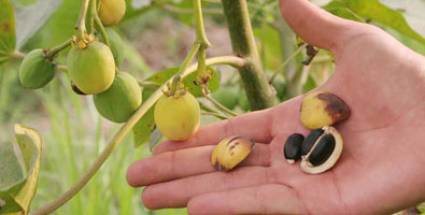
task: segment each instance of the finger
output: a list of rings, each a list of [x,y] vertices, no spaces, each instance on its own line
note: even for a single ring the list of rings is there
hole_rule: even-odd
[[[255,187],[251,187],[206,194],[194,198],[189,201],[188,208],[189,214],[200,214],[205,215],[209,214],[213,215],[218,214],[307,214],[304,206],[297,196],[295,192],[287,186],[275,184],[269,184]]]
[[[214,146],[203,146],[194,148],[184,149],[176,151],[168,152],[153,156],[133,163],[129,168],[127,174],[127,180],[130,185],[135,187],[148,185],[185,177],[212,172],[216,171],[211,164],[210,159],[212,150],[214,149]],[[270,159],[270,154],[268,145],[259,143],[257,143],[248,158],[241,163],[241,166],[265,166],[269,165]]]
[[[256,186],[269,183],[271,179],[269,169],[264,167],[243,167],[230,172],[215,172],[197,176],[190,177],[164,183],[157,184],[146,187],[142,195],[142,199],[145,206],[150,209],[168,208],[185,207],[189,200],[195,196],[207,193],[214,192],[224,191],[229,189],[233,189],[252,186]]]
[[[346,37],[348,28],[352,22],[343,19],[335,16],[323,10],[306,0],[280,0],[280,7],[282,15],[294,31],[302,37],[307,42],[319,47],[334,50],[342,43],[341,41]]]
[[[237,117],[211,124],[201,128],[192,138],[184,142],[178,142],[168,141],[159,145],[154,148],[154,154],[163,153],[161,152],[169,151],[196,146],[217,144],[222,139],[229,136],[238,135],[253,139],[257,142],[268,143],[271,139],[271,120],[270,109],[248,113]]]

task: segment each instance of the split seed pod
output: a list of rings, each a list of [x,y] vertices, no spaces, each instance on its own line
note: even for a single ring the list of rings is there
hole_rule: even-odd
[[[305,96],[302,103],[300,112],[301,112],[300,116],[301,122],[303,126],[309,129],[316,129],[321,128],[327,126],[331,126],[335,124],[343,121],[349,118],[351,112],[348,106],[342,99],[335,95],[331,93],[327,92],[315,92]]]
[[[292,164],[301,159],[302,145],[304,140],[304,136],[301,134],[296,133],[294,134],[293,134],[288,137],[284,146],[284,154],[285,158],[288,162],[288,163]]]
[[[217,170],[222,171],[220,170],[229,171],[234,168],[244,160],[246,159],[251,152],[255,144],[255,142],[251,140],[238,136],[233,137],[225,138],[218,143],[214,149],[211,155],[211,163]]]
[[[319,138],[323,135],[324,131],[321,127],[320,129],[316,129],[311,132],[304,140],[301,149],[301,153],[302,157],[306,156],[311,149],[318,138]]]
[[[302,159],[300,166],[302,171],[311,174],[318,174],[326,171],[330,169],[335,165],[339,158],[342,152],[343,148],[343,141],[342,137],[336,129],[332,127],[324,127],[323,132],[321,136],[315,140],[313,145],[309,151]],[[303,144],[306,144],[305,140]]]

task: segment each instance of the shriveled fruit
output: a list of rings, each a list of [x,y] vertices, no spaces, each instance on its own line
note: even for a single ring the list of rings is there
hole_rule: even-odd
[[[125,0],[102,0],[100,1],[99,12],[99,16],[102,22],[105,26],[109,26],[118,24],[125,14],[126,8]]]
[[[195,97],[188,92],[183,95],[175,96],[171,96],[163,95],[158,101],[155,106],[154,111],[154,119],[157,126],[161,133],[169,139],[176,141],[180,141],[189,139],[197,130],[199,128],[200,120],[200,107]]]
[[[309,129],[314,129],[321,128],[326,126],[330,126],[343,121],[349,118],[351,112],[349,107],[343,100],[334,94],[327,92],[317,92],[306,95],[304,98],[301,107],[301,114],[300,119],[303,126]]]
[[[255,144],[255,142],[249,139],[237,136],[233,137],[226,138],[220,141],[215,147],[211,155],[211,163],[217,170],[221,170],[230,171],[236,167],[249,156]]]
[[[121,123],[127,121],[138,108],[142,102],[142,94],[141,89],[136,79],[127,73],[119,72],[116,76],[114,81],[111,87],[107,90],[99,94],[94,95],[93,98],[96,108],[101,115],[106,118],[114,122]]]
[[[26,55],[19,69],[19,79],[22,86],[26,88],[35,89],[41,88],[47,84],[53,79],[54,75],[55,65],[49,60],[45,56],[45,52],[41,49],[35,49]]]
[[[69,71],[68,73],[73,83],[85,94],[95,94],[100,93],[108,89],[112,84],[115,74],[115,62],[111,50],[107,46],[100,42],[95,41],[90,43],[86,47],[82,49],[76,46],[71,49],[68,55],[67,62]]]

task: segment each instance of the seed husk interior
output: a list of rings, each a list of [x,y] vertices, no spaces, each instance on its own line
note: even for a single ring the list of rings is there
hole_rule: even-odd
[[[317,141],[324,132],[324,130],[320,128],[321,129],[316,129],[311,132],[305,139],[302,145],[302,156],[304,156],[308,154],[316,141]]]
[[[286,141],[285,145],[284,146],[284,154],[285,158],[288,162],[292,164],[293,163],[301,158],[301,152],[302,144],[304,140],[304,136],[301,134],[296,133],[291,135],[290,135]]]
[[[316,142],[310,152],[305,156],[303,158],[300,165],[301,170],[309,174],[318,174],[326,171],[332,168],[336,163],[340,157],[342,153],[343,147],[343,141],[342,137],[336,129],[332,127],[323,127],[324,133],[322,137]],[[321,143],[322,139],[326,144]],[[326,136],[328,135],[332,136],[332,138]],[[321,149],[321,147],[325,147],[326,149]],[[328,157],[327,153],[331,152]],[[310,161],[313,160],[314,164]],[[334,150],[329,150],[332,148]],[[310,156],[313,155],[313,158]]]

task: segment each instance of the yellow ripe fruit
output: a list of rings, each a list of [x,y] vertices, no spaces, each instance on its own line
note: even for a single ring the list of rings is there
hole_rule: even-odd
[[[197,130],[200,124],[200,107],[198,102],[195,97],[188,92],[187,91],[184,95],[176,97],[163,95],[158,101],[155,106],[154,111],[154,119],[157,126],[161,133],[169,139],[175,141],[181,141],[189,139]]]
[[[109,47],[100,42],[95,41],[88,44],[86,48],[73,47],[68,54],[67,63],[69,71],[68,73],[70,78],[79,90],[86,94],[97,94],[106,91],[113,83],[115,75],[115,65],[112,53]]]
[[[241,163],[242,161],[246,159],[251,152],[255,144],[252,140],[236,136],[234,137],[226,138],[220,141],[216,146],[213,151],[211,155],[211,164],[218,170],[223,170],[227,171],[231,170]]]
[[[125,0],[101,0],[100,2],[99,11],[98,13],[100,18],[102,22],[105,26],[110,26],[118,24],[125,14],[126,10],[126,5]]]
[[[351,112],[348,106],[342,99],[335,95],[331,93],[325,92],[316,92],[306,95],[304,98],[301,107],[300,119],[303,126],[309,129],[315,129],[333,125],[337,123],[345,120],[349,118]]]

